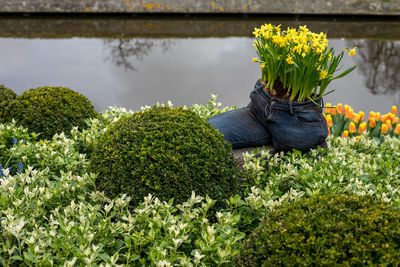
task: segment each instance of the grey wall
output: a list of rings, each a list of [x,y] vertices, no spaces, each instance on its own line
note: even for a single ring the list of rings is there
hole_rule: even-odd
[[[239,13],[284,14],[346,14],[369,15],[400,15],[400,0],[278,0],[174,0],[106,0],[0,0],[0,12],[22,12],[26,13],[33,12],[82,13],[173,13]]]

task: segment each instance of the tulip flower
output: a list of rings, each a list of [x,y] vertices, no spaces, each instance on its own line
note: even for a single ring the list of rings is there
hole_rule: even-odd
[[[342,135],[342,138],[348,138],[349,134],[350,133],[346,130],[345,130]]]
[[[358,124],[360,120],[360,117],[358,113],[354,113],[352,118],[355,124]]]
[[[396,135],[400,135],[400,124],[397,124],[395,128],[394,132]]]
[[[395,115],[397,115],[397,107],[396,106],[392,106],[392,113]]]
[[[365,115],[363,111],[359,111],[358,116],[359,114],[360,120],[361,121],[365,120],[364,119],[364,115]]]
[[[378,113],[375,113],[375,117],[376,121],[379,121],[381,116],[380,112],[376,112]]]
[[[359,130],[358,128],[359,134],[363,134],[367,127],[367,126],[366,122],[362,122],[359,126]]]
[[[328,115],[331,111],[331,103],[327,102],[329,103],[326,103],[325,111]]]
[[[361,138],[362,137],[358,135],[357,137],[356,135],[356,140],[360,140]]]
[[[376,121],[374,117],[373,117],[369,120],[369,124],[370,128],[374,128],[376,125]]]
[[[397,117],[394,118],[394,123],[399,123],[399,118]]]
[[[356,132],[356,127],[354,123],[355,122],[351,122],[349,125],[349,133],[352,134]]]
[[[386,120],[386,124],[389,130],[390,129],[392,128],[392,125],[391,120],[387,119],[389,120]]]
[[[332,127],[332,118],[330,114],[328,114],[327,116],[326,114],[326,119],[327,125],[328,127]]]
[[[387,134],[388,130],[388,126],[386,124],[382,124],[381,129],[381,134],[385,134],[383,135]]]
[[[370,111],[369,114],[368,120],[371,120],[371,118],[375,118],[375,112],[374,111]]]
[[[337,105],[337,110],[338,114],[342,114],[342,105],[343,104],[339,103]]]

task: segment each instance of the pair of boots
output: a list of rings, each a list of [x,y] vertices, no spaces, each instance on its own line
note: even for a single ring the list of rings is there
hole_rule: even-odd
[[[322,114],[322,110],[323,102],[322,98],[315,100],[319,106],[312,102],[293,102],[275,98],[266,93],[259,79],[250,95],[251,101],[247,107],[219,114],[207,120],[211,124],[223,134],[225,139],[231,143],[233,149],[248,147],[268,146],[272,145],[276,151],[289,151],[294,148],[308,154],[310,150],[319,146],[323,148],[327,147],[325,140],[328,135],[328,130],[326,121]]]

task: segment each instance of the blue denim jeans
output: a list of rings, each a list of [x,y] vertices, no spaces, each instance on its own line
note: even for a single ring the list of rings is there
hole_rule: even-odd
[[[219,114],[209,119],[208,122],[221,132],[224,136],[232,145],[233,149],[246,147],[272,145],[277,151],[288,151],[294,148],[301,151],[306,152],[316,147],[324,142],[328,134],[328,130],[326,121],[322,114],[322,108],[311,102],[291,102],[275,98],[264,91],[259,79],[250,95],[251,101],[247,107]],[[318,98],[315,102],[322,106],[323,100]]]

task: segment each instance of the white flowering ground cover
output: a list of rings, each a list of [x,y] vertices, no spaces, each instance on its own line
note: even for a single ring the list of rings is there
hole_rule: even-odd
[[[297,153],[271,155],[266,151],[261,151],[261,157],[245,154],[243,193],[226,200],[229,204],[225,210],[209,211],[215,202],[206,196],[193,195],[185,203],[161,202],[154,196],[148,196],[133,210],[127,209],[131,197],[123,195],[116,199],[109,199],[101,192],[96,191],[95,184],[96,174],[88,171],[90,147],[112,122],[131,112],[124,109],[111,108],[101,114],[99,118],[90,120],[88,129],[81,131],[74,129],[69,139],[63,134],[53,136],[52,140],[40,140],[37,136],[14,124],[0,124],[0,162],[3,167],[0,180],[0,266],[28,265],[51,266],[119,266],[123,265],[138,266],[232,266],[235,255],[240,251],[241,241],[258,223],[266,213],[277,205],[318,194],[333,194],[340,193],[373,196],[378,199],[389,202],[396,207],[400,206],[399,175],[400,139],[387,137],[381,146],[365,135],[358,139],[328,138],[328,150],[318,157],[316,150],[310,159]],[[196,105],[191,108],[201,116],[207,118],[229,108],[220,109],[214,98],[205,106]]]

